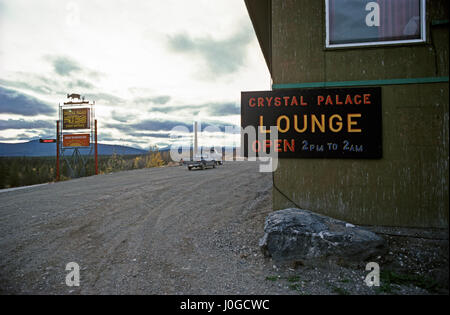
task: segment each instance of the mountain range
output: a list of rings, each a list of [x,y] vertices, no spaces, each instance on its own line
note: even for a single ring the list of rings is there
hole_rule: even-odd
[[[32,141],[21,143],[0,143],[0,156],[56,156],[56,143],[40,143],[39,140],[32,140]],[[98,143],[98,155],[111,155],[115,153],[123,155],[138,155],[147,153],[149,151],[136,148],[126,146],[116,145],[112,145]],[[80,152],[82,154],[88,154],[90,149],[81,149]],[[72,154],[69,150],[64,154]]]

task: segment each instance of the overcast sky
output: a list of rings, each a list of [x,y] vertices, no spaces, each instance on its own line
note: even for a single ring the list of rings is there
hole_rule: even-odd
[[[66,93],[77,93],[96,103],[96,115],[99,125],[99,141],[103,143],[127,145],[144,148],[154,145],[163,146],[175,141],[170,133],[174,126],[191,127],[194,120],[201,121],[203,126],[213,126],[240,125],[240,91],[270,90],[270,78],[243,0],[145,0],[141,1],[103,0],[70,1],[52,0],[0,0],[0,142],[22,142],[41,137],[55,137],[58,103],[66,101]],[[200,144],[231,145],[237,135],[224,137],[219,133],[203,134]],[[189,136],[179,132],[182,141],[190,143]]]

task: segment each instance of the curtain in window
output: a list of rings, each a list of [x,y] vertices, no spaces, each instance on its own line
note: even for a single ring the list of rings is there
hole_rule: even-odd
[[[421,0],[328,0],[329,16],[329,35],[330,43],[334,44],[388,41],[416,39],[421,39]],[[366,20],[367,14],[379,14],[379,26],[367,25]],[[369,6],[371,10],[365,9],[369,3],[377,3],[379,7]]]
[[[420,0],[377,0],[380,7],[380,21],[379,34],[380,40],[392,40],[401,39],[420,38]]]

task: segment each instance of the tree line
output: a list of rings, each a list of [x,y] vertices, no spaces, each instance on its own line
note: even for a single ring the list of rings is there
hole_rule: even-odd
[[[56,176],[56,157],[0,157],[0,189],[7,188],[45,183],[54,181]],[[99,174],[105,174],[120,171],[164,166],[171,162],[170,156],[168,151],[162,151],[150,150],[147,154],[139,155],[120,155],[115,153],[109,156],[98,156],[98,166]],[[71,173],[66,161],[60,157],[60,180],[67,180],[71,178]],[[85,176],[90,176],[95,174],[95,162],[93,156],[85,157],[86,171]],[[80,167],[80,165],[74,167]]]

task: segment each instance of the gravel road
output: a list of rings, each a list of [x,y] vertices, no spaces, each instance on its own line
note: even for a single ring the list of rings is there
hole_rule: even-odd
[[[329,266],[321,269],[315,266],[275,267],[272,261],[262,256],[258,247],[258,239],[262,236],[265,216],[272,211],[271,189],[271,174],[258,172],[258,165],[254,162],[229,162],[215,169],[189,171],[184,167],[168,167],[136,170],[89,177],[0,193],[0,294],[7,294],[345,294],[350,293],[373,294],[374,290],[363,285],[364,267],[352,268]],[[70,287],[65,284],[66,266],[71,261],[80,265],[80,287]],[[418,288],[403,290],[407,293],[428,293]]]
[[[275,293],[271,286],[265,288],[263,274],[251,264],[247,264],[245,257],[261,257],[255,243],[249,248],[249,230],[254,229],[252,217],[258,216],[260,224],[271,207],[271,174],[258,173],[256,163],[244,162],[229,162],[223,166],[203,171],[189,171],[184,167],[171,167],[136,170],[83,178],[25,189],[0,193],[0,289],[2,293],[28,293],[63,294],[70,293],[93,294],[166,294]],[[68,287],[65,283],[66,272],[65,267],[68,262],[77,262],[80,267],[80,287]],[[262,233],[262,225],[257,228]]]

